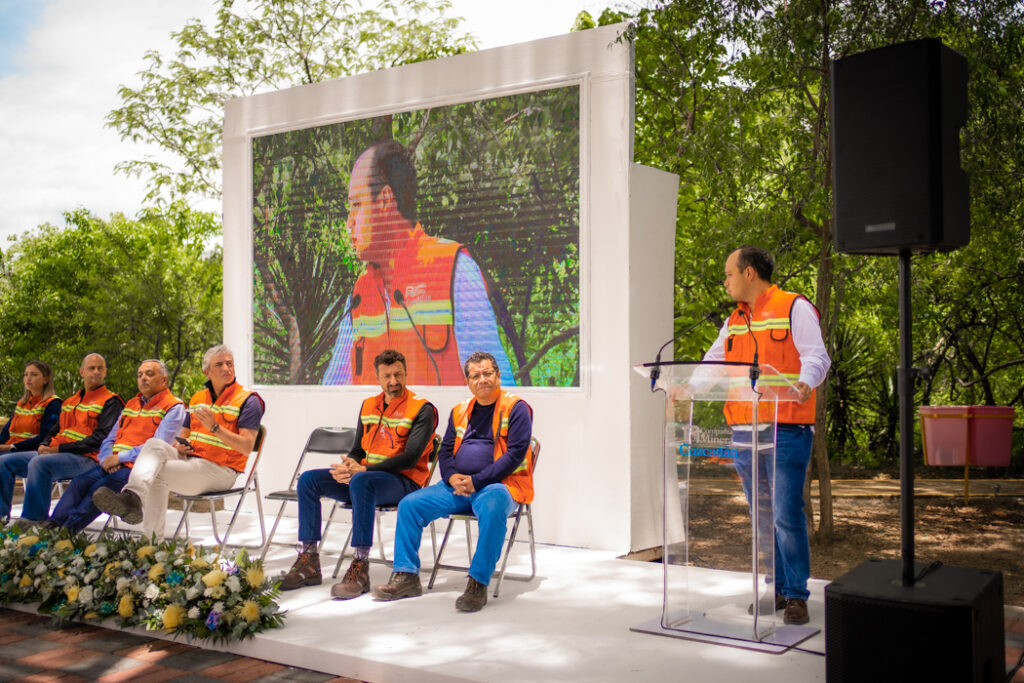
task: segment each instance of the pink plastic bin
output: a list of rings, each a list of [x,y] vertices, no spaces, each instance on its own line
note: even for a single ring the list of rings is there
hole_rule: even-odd
[[[926,463],[937,466],[964,466],[969,453],[969,465],[990,466],[1008,466],[1010,461],[1014,410],[1013,406],[923,406],[919,408]]]

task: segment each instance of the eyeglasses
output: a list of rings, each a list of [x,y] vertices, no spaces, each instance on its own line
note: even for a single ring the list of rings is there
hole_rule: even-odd
[[[483,378],[489,380],[495,377],[497,373],[494,371],[483,371],[483,372],[472,374],[467,376],[467,379],[472,382],[476,382]]]

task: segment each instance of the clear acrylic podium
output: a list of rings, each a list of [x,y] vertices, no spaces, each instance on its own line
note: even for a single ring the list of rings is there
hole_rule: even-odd
[[[723,362],[668,362],[637,365],[635,370],[652,381],[652,390],[664,391],[666,416],[663,500],[663,555],[664,587],[661,617],[635,626],[630,630],[780,653],[819,631],[813,626],[783,625],[781,612],[775,612],[773,499],[776,422],[779,402],[798,400],[799,394],[788,379],[769,365],[760,365],[753,373],[751,364]],[[737,474],[743,486],[748,504],[750,533],[741,538],[723,538],[714,523],[725,515],[735,515],[736,505],[728,494],[734,491]],[[725,545],[749,557],[749,573],[714,572],[716,559],[705,555]],[[727,402],[733,418],[731,426],[725,415]]]

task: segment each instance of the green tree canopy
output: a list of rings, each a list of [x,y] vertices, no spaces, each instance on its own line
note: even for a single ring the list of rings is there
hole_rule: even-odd
[[[220,197],[221,135],[226,100],[456,54],[476,47],[474,39],[457,31],[460,20],[443,15],[451,7],[448,0],[379,0],[372,9],[352,0],[261,0],[245,4],[222,0],[212,27],[194,19],[171,35],[179,47],[173,56],[150,50],[145,56],[146,68],[140,72],[141,86],[119,88],[122,106],[109,113],[106,124],[118,131],[122,139],[154,145],[176,157],[174,164],[150,157],[122,162],[117,170],[146,178],[149,200],[171,197]]]
[[[0,412],[8,412],[21,394],[20,379],[25,362],[32,359],[46,360],[54,369],[58,395],[64,397],[81,387],[77,369],[84,354],[96,351],[107,358],[109,387],[126,397],[136,394],[136,372],[139,362],[150,357],[164,360],[170,369],[172,390],[185,397],[202,385],[201,356],[205,349],[221,340],[222,281],[221,252],[214,239],[219,232],[216,216],[175,205],[162,212],[148,211],[135,220],[116,213],[104,221],[83,209],[65,214],[66,227],[44,225],[17,238],[4,256],[0,272],[0,336],[7,350],[0,359]]]

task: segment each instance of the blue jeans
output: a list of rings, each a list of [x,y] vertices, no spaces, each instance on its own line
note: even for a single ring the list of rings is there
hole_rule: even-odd
[[[366,471],[355,474],[346,485],[334,480],[329,469],[314,469],[301,474],[297,486],[299,513],[299,540],[303,542],[320,541],[322,518],[320,499],[326,497],[352,505],[352,522],[353,526],[352,547],[368,549],[372,546],[375,517],[375,506],[380,505],[395,505],[409,493],[419,488],[415,483],[404,475],[379,471]]]
[[[477,517],[479,529],[477,545],[470,564],[469,575],[481,584],[488,585],[501,552],[507,527],[507,518],[515,509],[517,505],[506,486],[500,482],[488,485],[468,496],[455,495],[453,487],[444,482],[440,482],[417,491],[403,499],[399,505],[395,545],[394,572],[418,572],[420,567],[419,548],[423,530],[431,521],[453,514],[471,512]]]
[[[0,517],[5,517],[10,515],[15,477],[22,476],[25,494],[21,518],[34,521],[43,521],[47,519],[50,505],[53,480],[72,478],[89,470],[97,465],[96,461],[85,456],[68,453],[57,453],[40,455],[35,451],[26,451],[6,454],[0,457]]]
[[[99,465],[95,465],[92,469],[72,479],[67,489],[58,502],[50,518],[53,522],[76,532],[83,530],[86,526],[99,516],[100,510],[93,505],[92,496],[97,489],[104,486],[118,492],[124,487],[132,469],[124,467],[109,474]]]
[[[810,551],[803,495],[806,472],[810,458],[813,434],[811,426],[779,424],[776,431],[775,474],[774,496],[772,501],[774,513],[774,566],[769,581],[775,577],[775,592],[789,598],[808,599],[807,583],[810,573]],[[751,453],[749,449],[738,451],[734,465],[740,477],[748,503],[753,506],[751,491]],[[771,479],[771,471],[765,463],[769,458],[760,459],[761,500],[771,500],[767,487]],[[735,442],[750,443],[750,432],[734,431]]]

